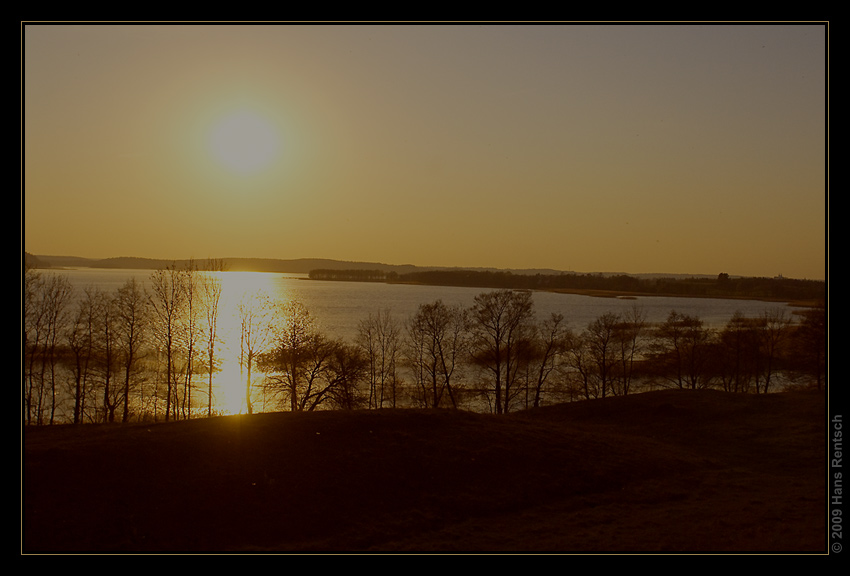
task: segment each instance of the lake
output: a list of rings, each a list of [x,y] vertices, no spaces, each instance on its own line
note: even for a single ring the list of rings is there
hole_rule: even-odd
[[[447,304],[472,305],[475,296],[490,289],[478,288],[313,280],[302,274],[251,272],[222,272],[223,300],[231,305],[241,291],[262,290],[278,300],[293,299],[300,301],[310,312],[327,335],[351,339],[356,335],[358,323],[371,312],[388,309],[396,317],[403,320],[415,313],[418,306],[440,299]],[[781,303],[752,300],[670,297],[603,298],[583,295],[534,292],[536,316],[541,319],[553,312],[562,313],[572,329],[579,330],[603,314],[609,312],[626,312],[636,305],[645,311],[648,322],[663,322],[672,310],[701,318],[708,326],[720,328],[738,311],[747,316],[757,316],[768,309],[785,308],[789,314],[802,309]],[[66,276],[80,292],[88,285],[110,292],[115,291],[130,277],[148,285],[152,270],[104,269],[79,268],[43,271]],[[234,307],[226,304],[222,308],[228,310]]]
[[[304,305],[325,335],[353,342],[356,337],[359,323],[371,313],[387,310],[402,323],[414,314],[419,306],[440,299],[447,304],[472,305],[476,295],[490,290],[479,288],[311,280],[305,275],[281,273],[243,272],[222,272],[222,299],[220,307],[219,333],[222,341],[219,356],[222,362],[221,372],[216,375],[217,405],[227,412],[238,412],[244,394],[238,367],[240,332],[238,314],[238,304],[243,294],[261,291],[280,302],[293,299]],[[663,322],[672,310],[701,318],[709,327],[720,328],[738,311],[746,316],[754,317],[769,309],[784,308],[790,317],[797,308],[785,304],[748,300],[664,297],[641,297],[624,299],[544,292],[535,292],[533,297],[537,319],[544,319],[554,312],[563,314],[570,328],[578,333],[595,319],[608,312],[627,312],[637,305],[645,312],[647,321],[654,323]],[[102,269],[79,268],[41,271],[67,277],[80,295],[89,286],[113,293],[130,278],[135,278],[145,285],[149,285],[152,270]]]

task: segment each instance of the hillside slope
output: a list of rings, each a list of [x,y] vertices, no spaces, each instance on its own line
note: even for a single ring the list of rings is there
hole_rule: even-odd
[[[825,552],[826,543],[825,395],[801,392],[756,396],[703,392],[668,391],[562,405],[509,416],[418,410],[259,414],[146,425],[27,428],[24,439],[22,548],[24,552],[105,551],[482,551],[764,551]]]

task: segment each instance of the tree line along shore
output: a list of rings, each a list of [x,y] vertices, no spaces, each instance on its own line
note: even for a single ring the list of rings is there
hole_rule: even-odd
[[[750,299],[788,302],[800,306],[818,305],[826,300],[826,283],[822,280],[799,279],[783,277],[745,277],[721,273],[716,276],[704,275],[672,275],[656,274],[642,275],[564,272],[552,270],[526,270],[520,271],[487,269],[423,268],[411,265],[388,265],[365,262],[347,262],[324,259],[305,259],[289,260],[226,258],[222,259],[192,261],[191,265],[204,269],[224,263],[226,270],[275,272],[307,274],[310,279],[321,280],[406,283],[466,287],[544,290],[582,294],[602,297],[659,296],[706,297],[733,299]],[[73,257],[37,256],[25,253],[27,266],[32,268],[75,267],[146,269],[154,270],[174,265],[184,267],[191,264],[187,261],[171,261],[124,257],[96,260]]]
[[[721,329],[708,328],[700,318],[672,311],[663,323],[648,323],[639,305],[621,314],[610,312],[573,331],[561,313],[537,320],[534,310],[533,290],[497,288],[480,292],[470,307],[448,306],[440,300],[422,303],[410,317],[396,317],[387,310],[371,310],[360,322],[357,338],[351,342],[321,331],[304,305],[256,297],[243,300],[239,308],[241,329],[240,378],[246,411],[341,409],[400,407],[433,408],[445,407],[504,413],[548,404],[629,394],[662,388],[713,389],[745,393],[764,393],[780,389],[780,381],[825,389],[826,308],[812,307],[792,316],[781,306],[753,318],[737,314]],[[112,293],[91,289],[75,300],[67,278],[30,270],[25,277],[23,403],[25,424],[40,424],[182,419],[219,414],[212,380],[221,368],[216,334],[221,280],[198,269],[170,268],[152,272],[149,289],[133,279]]]
[[[463,287],[540,290],[608,297],[623,297],[644,295],[661,296],[700,297],[780,301],[809,306],[824,302],[826,298],[826,285],[824,281],[794,279],[781,277],[735,277],[722,273],[715,277],[693,277],[677,278],[664,276],[643,278],[624,274],[609,275],[568,273],[552,274],[521,274],[508,271],[474,270],[428,270],[400,273],[378,269],[314,269],[309,272],[309,278],[315,280],[403,283]]]

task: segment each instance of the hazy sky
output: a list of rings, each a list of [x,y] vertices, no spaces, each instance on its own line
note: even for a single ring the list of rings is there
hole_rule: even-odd
[[[600,271],[729,274],[824,278],[826,269],[826,28],[820,25],[25,25],[23,32],[23,239],[26,252],[91,257],[135,256],[170,259],[220,257],[329,258],[403,264]]]

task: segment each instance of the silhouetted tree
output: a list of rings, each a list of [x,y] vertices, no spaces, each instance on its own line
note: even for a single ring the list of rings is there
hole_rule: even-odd
[[[331,354],[326,372],[326,378],[331,385],[326,396],[329,404],[336,408],[350,410],[362,407],[367,403],[361,392],[359,384],[365,378],[368,363],[360,347],[346,344],[342,342],[337,342]]]
[[[40,295],[39,291],[43,281],[40,272],[27,265],[24,269],[23,319],[22,336],[24,359],[23,368],[24,372],[23,381],[22,401],[23,419],[26,424],[32,424],[34,396],[36,388],[36,365],[44,330],[43,310],[39,305]]]
[[[299,343],[299,348],[279,351],[288,361],[287,366],[293,371],[284,373],[287,378],[287,391],[290,397],[291,409],[301,411],[313,411],[327,399],[336,382],[329,372],[331,362],[337,349],[337,343],[328,339],[318,332],[311,332],[307,338]],[[292,363],[291,358],[297,358],[297,363]]]
[[[634,377],[636,362],[643,352],[644,336],[648,328],[645,311],[639,307],[633,307],[626,313],[619,316],[619,322],[615,324],[614,338],[616,353],[618,358],[617,377],[619,388],[618,393],[626,395],[631,391],[631,387]]]
[[[310,383],[305,387],[309,388],[313,380],[319,376],[322,361],[331,351],[324,346],[324,340],[315,332],[313,319],[306,308],[300,302],[290,301],[282,306],[274,331],[274,338],[271,351],[268,355],[271,360],[266,362],[277,374],[271,378],[288,397],[290,411],[301,410],[303,398],[298,397],[304,379]]]
[[[122,350],[123,356],[124,377],[122,401],[123,405],[122,422],[128,422],[130,413],[130,396],[131,380],[136,373],[136,365],[142,350],[145,333],[148,323],[148,298],[144,287],[133,278],[129,278],[117,293],[115,304],[117,317],[116,326],[118,343]]]
[[[72,420],[74,424],[82,423],[84,417],[90,373],[90,369],[94,354],[94,320],[94,308],[95,304],[92,290],[86,289],[83,297],[78,301],[75,315],[67,334],[67,343],[71,358],[71,366],[73,381],[71,392],[74,406]]]
[[[657,328],[655,336],[655,367],[660,370],[660,375],[672,382],[679,388],[701,389],[708,386],[710,382],[710,375],[706,369],[706,364],[709,357],[710,343],[712,335],[711,330],[705,327],[703,321],[697,317],[679,313],[674,310],[670,312],[666,321]]]
[[[759,336],[759,348],[762,360],[762,373],[764,377],[762,391],[767,394],[770,389],[771,383],[776,371],[776,365],[782,354],[783,348],[791,335],[791,321],[782,307],[763,311],[759,319]],[[757,393],[759,390],[757,385]]]
[[[199,320],[201,305],[199,297],[199,270],[193,259],[186,264],[184,280],[184,295],[185,299],[184,312],[181,317],[181,335],[184,365],[183,370],[183,392],[180,405],[180,410],[183,418],[191,418],[192,404],[192,393],[197,341],[200,337]]]
[[[716,373],[722,384],[724,391],[748,393],[750,384],[755,377],[758,363],[758,341],[755,330],[754,319],[745,317],[741,312],[737,311],[728,321],[718,336],[716,359]]]
[[[589,359],[593,368],[591,373],[598,383],[599,395],[604,399],[609,389],[613,394],[613,372],[617,365],[617,356],[616,337],[620,319],[617,314],[609,312],[600,316],[589,324],[583,334],[583,339],[587,347]]]
[[[186,273],[173,265],[163,269],[155,270],[152,274],[150,279],[151,289],[149,300],[154,320],[154,332],[160,347],[164,351],[166,358],[166,409],[165,420],[169,420],[173,409],[175,418],[177,414],[176,394],[178,389],[177,355],[178,351],[179,325],[180,319],[185,303],[185,291]]]
[[[213,376],[216,365],[216,349],[218,342],[218,334],[219,308],[222,291],[222,280],[220,274],[225,268],[224,262],[220,260],[209,260],[207,268],[208,272],[201,278],[201,285],[203,296],[203,306],[205,323],[203,327],[205,350],[208,372],[208,401],[207,414],[211,417],[213,406]]]
[[[536,327],[535,336],[532,342],[532,366],[535,377],[533,384],[533,400],[532,405],[535,409],[540,406],[543,390],[549,381],[551,375],[558,367],[562,357],[567,352],[571,339],[571,335],[565,324],[564,315],[557,313],[552,313],[550,317],[543,321],[540,325]]]
[[[599,393],[594,375],[592,358],[583,333],[579,335],[570,335],[565,357],[565,374],[572,397],[580,397],[586,400],[598,397]]]
[[[358,324],[358,331],[357,342],[365,354],[368,364],[368,408],[378,408],[383,407],[385,401],[389,400],[391,407],[396,407],[398,398],[397,390],[399,381],[397,366],[401,350],[401,330],[398,323],[392,316],[389,310],[382,310],[374,314],[370,312],[367,317]]]
[[[489,371],[493,378],[494,406],[496,414],[507,413],[514,395],[520,361],[520,353],[529,334],[533,312],[533,302],[531,293],[524,291],[498,290],[477,295],[470,312],[472,324],[472,352],[475,362]]]
[[[792,336],[795,353],[794,358],[798,370],[812,377],[817,389],[821,390],[825,388],[827,343],[826,309],[821,305],[802,311],[802,320],[793,332]]]
[[[283,306],[277,320],[274,331],[274,339],[269,351],[260,356],[260,367],[266,374],[264,387],[268,393],[288,403],[290,411],[312,411],[326,403],[353,407],[357,401],[356,387],[366,363],[353,346],[349,346],[340,341],[328,339],[316,329],[308,310],[297,301],[290,301]]]
[[[460,367],[467,348],[467,335],[469,323],[467,311],[460,306],[449,306],[438,300],[432,303],[420,305],[417,311],[411,318],[408,324],[408,336],[407,340],[408,358],[412,365],[421,393],[421,400],[425,406],[440,407],[443,399],[443,394],[447,393],[452,407],[458,408],[458,400],[455,376]]]
[[[69,321],[69,305],[73,293],[73,289],[67,277],[53,274],[43,275],[34,271],[25,272],[24,303],[24,324],[25,384],[23,392],[25,418],[26,424],[54,423],[57,408],[58,362],[59,345],[64,338],[64,333]]]
[[[256,358],[265,351],[272,336],[272,323],[273,313],[272,304],[267,295],[261,292],[244,294],[238,306],[241,330],[240,347],[240,373],[244,373],[246,392],[246,409],[248,414],[253,414],[252,393],[252,377],[253,365]]]
[[[98,336],[95,341],[97,345],[97,365],[102,376],[102,392],[103,422],[114,422],[116,410],[120,396],[117,389],[113,387],[113,377],[118,368],[117,337],[115,300],[113,296],[97,290],[97,318]]]

